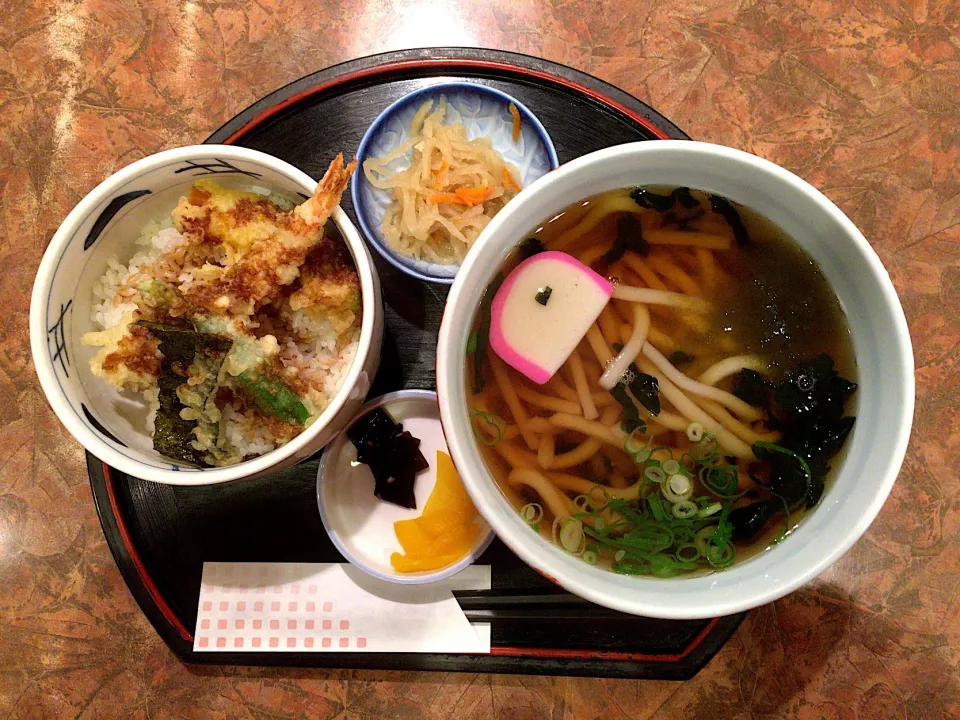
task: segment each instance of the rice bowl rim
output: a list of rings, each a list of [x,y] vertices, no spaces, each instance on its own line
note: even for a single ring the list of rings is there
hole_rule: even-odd
[[[47,349],[46,320],[51,286],[59,263],[78,230],[95,210],[120,187],[153,170],[176,161],[221,159],[236,160],[261,166],[287,178],[311,196],[318,182],[291,164],[262,152],[241,147],[221,145],[193,145],[163,151],[134,162],[111,175],[90,191],[67,215],[50,241],[39,266],[31,295],[30,316],[30,337],[32,358],[43,392],[61,423],[85,449],[110,466],[131,476],[165,484],[185,486],[210,485],[234,481],[263,473],[301,451],[336,417],[359,378],[374,341],[376,297],[373,262],[358,231],[342,208],[336,207],[331,216],[349,250],[359,277],[363,307],[356,352],[338,390],[314,422],[289,442],[256,458],[222,468],[164,469],[149,465],[116,450],[90,429],[67,400]],[[262,186],[271,187],[271,183],[263,181]]]

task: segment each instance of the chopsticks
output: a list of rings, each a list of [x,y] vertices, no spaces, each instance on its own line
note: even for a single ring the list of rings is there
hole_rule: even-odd
[[[559,620],[620,620],[632,616],[595,605],[567,592],[499,590],[483,591],[454,591],[454,595],[469,622],[487,622],[500,621],[551,622]]]

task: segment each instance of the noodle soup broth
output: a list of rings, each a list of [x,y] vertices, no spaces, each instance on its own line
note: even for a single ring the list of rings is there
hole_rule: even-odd
[[[476,438],[487,467],[505,496],[536,533],[586,561],[621,573],[666,577],[724,569],[785,539],[819,501],[854,419],[843,414],[853,403],[855,363],[847,320],[831,287],[813,260],[778,228],[758,214],[720,198],[685,188],[643,187],[605,193],[569,207],[534,230],[504,262],[478,309],[466,359],[467,399]],[[570,356],[548,382],[537,384],[502,360],[488,345],[491,299],[505,276],[524,259],[544,250],[566,252],[614,284],[613,296]]]

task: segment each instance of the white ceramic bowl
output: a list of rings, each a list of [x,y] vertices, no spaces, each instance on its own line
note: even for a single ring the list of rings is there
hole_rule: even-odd
[[[820,574],[854,544],[877,515],[898,474],[908,442],[914,405],[913,357],[906,321],[891,281],[873,250],[851,221],[820,192],[790,172],[758,157],[725,147],[686,141],[653,141],[608,148],[570,162],[523,191],[490,223],[467,257],[449,295],[439,337],[437,371],[441,416],[447,441],[460,474],[477,507],[504,542],[526,562],[572,592],[601,605],[634,614],[664,618],[707,618],[746,610],[780,598]],[[609,190],[645,184],[693,187],[717,194],[760,212],[788,233],[818,263],[832,285],[849,320],[858,367],[857,420],[845,454],[820,504],[785,542],[753,558],[716,573],[700,577],[663,579],[621,576],[585,563],[533,534],[497,488],[476,447],[467,411],[463,360],[472,321],[482,295],[498,265],[512,249],[538,225],[572,203]]]
[[[144,425],[146,409],[139,396],[122,394],[91,374],[88,364],[96,349],[81,345],[79,337],[95,328],[91,320],[92,285],[103,273],[112,254],[125,263],[135,252],[134,242],[145,222],[167,216],[197,177],[211,177],[224,184],[240,187],[259,186],[298,202],[312,194],[317,182],[290,164],[260,152],[233,146],[202,145],[173,149],[144,158],[115,173],[95,188],[72,210],[53,237],[43,257],[32,292],[30,324],[33,360],[45,395],[62,423],[87,450],[113,467],[135,477],[176,485],[205,485],[265,475],[315,454],[339,431],[361,406],[375,375],[379,361],[383,327],[383,314],[379,280],[368,250],[347,215],[338,207],[332,217],[353,257],[360,277],[363,306],[361,333],[357,355],[338,394],[315,422],[286,445],[252,460],[225,468],[203,469],[177,463],[156,453]]]
[[[494,533],[482,519],[478,519],[481,529],[472,550],[455,563],[436,570],[412,573],[399,573],[390,564],[391,553],[403,551],[394,530],[393,522],[420,517],[436,482],[436,454],[438,450],[448,452],[440,422],[436,393],[425,390],[403,390],[383,395],[369,401],[325,450],[318,467],[317,498],[321,519],[328,536],[343,556],[354,565],[374,577],[399,584],[423,584],[448,578],[474,563],[493,541]],[[420,449],[430,467],[416,478],[415,489],[417,509],[409,509],[379,500],[374,494],[375,481],[368,467],[356,464],[356,450],[345,433],[360,419],[377,408],[384,408],[393,419],[421,441]]]

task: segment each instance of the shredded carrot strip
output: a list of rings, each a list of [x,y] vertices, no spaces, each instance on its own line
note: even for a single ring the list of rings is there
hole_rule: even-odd
[[[520,138],[521,130],[521,117],[518,109],[513,103],[509,103],[509,111],[513,117],[512,135],[513,142],[517,142]]]
[[[436,193],[430,197],[430,203],[455,203],[465,205],[475,205],[481,203],[489,197],[493,192],[494,188],[485,186],[476,188],[464,187],[458,187],[453,193]]]
[[[507,167],[503,165],[502,172],[504,181],[507,186],[516,191],[520,192],[522,188],[514,179],[511,173]]]
[[[443,160],[435,175],[434,185],[434,189],[441,190],[445,184],[446,174],[448,168],[448,164],[446,160]]]

